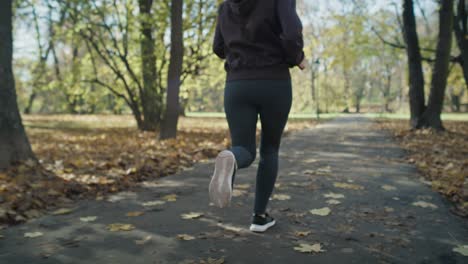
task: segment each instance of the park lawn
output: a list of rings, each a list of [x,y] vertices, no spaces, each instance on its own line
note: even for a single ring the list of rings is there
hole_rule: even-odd
[[[444,121],[447,132],[439,132],[429,129],[410,131],[408,120],[398,119],[378,119],[378,123],[381,128],[390,131],[395,137],[400,144],[408,153],[407,161],[416,165],[421,172],[427,184],[431,185],[434,190],[439,192],[445,196],[454,203],[454,212],[463,216],[468,216],[468,121]]]
[[[63,115],[25,115],[23,119],[32,147],[41,165],[29,161],[0,174],[0,226],[23,222],[29,219],[38,217],[53,209],[83,198],[101,199],[107,194],[127,189],[143,181],[170,175],[191,168],[196,162],[204,162],[215,157],[218,152],[230,145],[228,127],[225,118],[201,118],[189,117],[180,119],[178,138],[164,141],[159,140],[156,132],[141,132],[136,129],[134,119],[130,116],[98,115],[85,116]],[[312,126],[317,122],[308,120],[289,120],[285,134]]]

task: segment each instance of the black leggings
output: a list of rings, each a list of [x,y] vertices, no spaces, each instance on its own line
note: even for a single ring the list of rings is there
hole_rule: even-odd
[[[292,86],[290,80],[240,80],[226,82],[224,97],[224,105],[231,136],[232,146],[230,149],[235,155],[237,163],[239,169],[249,167],[255,159],[256,155],[256,128],[258,115],[260,115],[261,125],[260,159],[256,179],[256,189],[254,213],[261,214],[265,213],[268,201],[272,193],[277,176],[278,166],[278,155],[282,134],[285,126],[287,122],[292,102]]]

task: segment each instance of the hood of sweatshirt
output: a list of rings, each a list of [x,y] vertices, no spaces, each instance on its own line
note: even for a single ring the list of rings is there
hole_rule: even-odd
[[[254,8],[257,2],[257,0],[229,0],[227,1],[228,3],[230,8],[234,14],[238,16],[245,17],[249,15],[250,13]]]

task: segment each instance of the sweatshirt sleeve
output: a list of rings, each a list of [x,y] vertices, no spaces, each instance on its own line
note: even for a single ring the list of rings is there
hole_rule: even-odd
[[[286,53],[286,58],[287,62],[292,67],[300,64],[304,58],[304,54],[303,50],[304,46],[302,31],[302,24],[300,19],[296,11],[296,0],[278,0],[278,15],[280,22],[282,30],[281,37],[283,47]]]
[[[225,44],[224,39],[222,33],[220,29],[219,21],[219,17],[222,6],[222,4],[218,12],[218,19],[217,19],[215,32],[213,44],[213,51],[219,58],[224,59],[226,58],[225,49]]]

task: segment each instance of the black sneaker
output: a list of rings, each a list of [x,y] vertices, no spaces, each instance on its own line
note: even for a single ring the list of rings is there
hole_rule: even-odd
[[[237,170],[237,165],[234,154],[230,151],[226,150],[219,153],[216,159],[214,172],[209,186],[209,194],[211,202],[215,205],[222,208],[228,206],[231,200],[233,187],[234,176]]]
[[[271,227],[273,227],[276,223],[275,219],[270,216],[267,213],[263,216],[255,214],[254,213],[252,223],[250,227],[250,231],[257,232],[264,232]]]

